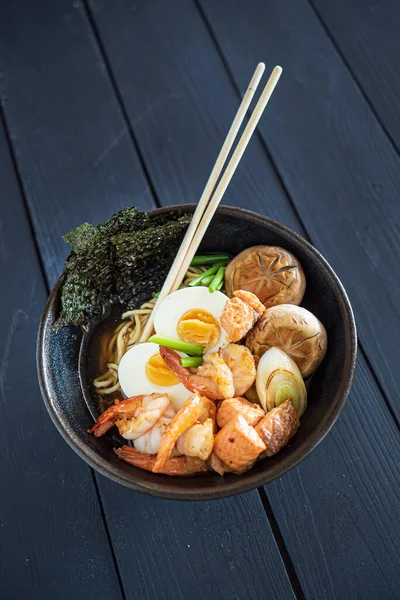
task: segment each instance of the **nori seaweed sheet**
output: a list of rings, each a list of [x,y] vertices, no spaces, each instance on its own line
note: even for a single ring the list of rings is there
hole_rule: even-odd
[[[120,211],[102,224],[95,226],[85,223],[64,236],[64,240],[70,245],[72,251],[65,264],[63,276],[64,280],[61,295],[61,309],[59,318],[54,325],[55,330],[65,326],[89,325],[92,320],[101,316],[109,303],[120,301],[128,308],[133,308],[141,304],[160,288],[183,237],[192,216],[178,213],[176,220],[169,220],[163,215],[155,219],[133,207],[129,207]]]
[[[142,232],[121,234],[112,238],[111,243],[114,264],[116,268],[116,291],[121,302],[127,305],[130,309],[142,303],[161,287],[170,267],[172,260],[178,249],[185,231],[190,221],[190,216],[186,215],[175,221],[166,222],[162,225],[148,229]]]

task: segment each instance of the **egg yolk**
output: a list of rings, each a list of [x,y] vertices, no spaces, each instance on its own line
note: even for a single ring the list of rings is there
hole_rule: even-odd
[[[157,353],[148,359],[145,370],[146,375],[150,382],[156,385],[163,386],[172,386],[178,384],[179,380],[175,376],[168,368],[161,357],[160,353]]]
[[[209,349],[213,348],[219,341],[221,333],[221,328],[216,318],[208,311],[201,309],[191,309],[184,314],[178,322],[177,331],[178,335],[183,341],[202,345]]]

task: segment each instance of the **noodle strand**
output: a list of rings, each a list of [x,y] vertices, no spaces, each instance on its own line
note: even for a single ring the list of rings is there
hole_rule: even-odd
[[[106,371],[94,379],[93,383],[97,393],[103,395],[111,394],[120,389],[118,377],[118,368],[120,361],[127,350],[136,345],[140,339],[143,330],[155,305],[156,298],[147,301],[137,309],[126,311],[121,316],[122,320],[115,329],[111,338],[107,346],[107,354],[105,358],[107,369]],[[204,266],[189,267],[181,287],[185,287],[209,267]]]

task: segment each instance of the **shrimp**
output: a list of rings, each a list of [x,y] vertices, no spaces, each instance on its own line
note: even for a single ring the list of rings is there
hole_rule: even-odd
[[[233,293],[235,297],[230,299],[226,302],[220,319],[222,327],[224,328],[232,342],[236,342],[245,337],[255,324],[259,318],[264,313],[265,308],[256,295],[250,292],[242,290],[238,290]]]
[[[116,424],[122,437],[129,440],[134,440],[151,430],[170,405],[170,398],[165,394],[152,394],[144,397],[141,405],[135,412],[134,418],[130,419],[123,419],[116,422]]]
[[[100,437],[110,429],[119,419],[124,418],[128,419],[134,417],[136,411],[142,403],[144,396],[140,395],[123,400],[115,400],[114,404],[109,407],[98,419],[96,423],[88,430],[88,433],[94,433],[95,437]]]
[[[154,455],[157,454],[159,447],[167,425],[168,425],[176,414],[171,403],[162,416],[158,420],[151,429],[150,429],[144,434],[134,440],[134,447],[141,452]]]
[[[96,437],[100,437],[114,425],[118,427],[120,434],[127,439],[133,440],[142,435],[151,429],[166,410],[170,404],[170,400],[166,394],[154,394],[148,395],[143,395],[134,397],[121,401],[116,400],[113,405],[106,410],[99,418],[97,422],[89,431],[89,433],[94,433]]]
[[[233,395],[233,386],[232,375],[222,358],[216,353],[205,355],[205,365],[199,368],[197,374],[192,373],[190,369],[182,367],[180,363],[180,357],[174,350],[161,346],[160,349],[160,354],[168,367],[187,389],[213,400],[217,400],[225,398],[224,394],[220,388],[219,384],[223,386],[225,393],[229,393],[226,397]],[[220,372],[218,373],[218,365]],[[217,381],[213,378],[216,377]]]
[[[208,463],[198,458],[186,456],[181,456],[167,459],[164,465],[158,472],[170,476],[185,476],[192,475],[196,473],[204,472],[209,470]],[[131,465],[154,473],[156,458],[154,455],[142,453],[130,446],[125,445],[122,448],[114,450],[119,459],[123,460]]]
[[[266,448],[264,442],[254,428],[249,425],[243,416],[237,415],[234,419],[230,420],[217,434],[214,441],[214,452],[221,461],[226,464],[229,469],[235,472],[242,472],[250,468],[258,457]]]
[[[185,431],[177,440],[176,445],[178,452],[187,456],[196,457],[206,460],[210,457],[213,448],[214,436],[214,427],[212,418],[207,418],[202,425],[199,423],[195,424]]]
[[[197,369],[197,377],[207,378],[213,380],[221,392],[223,398],[228,398],[233,396],[235,392],[233,375],[231,370],[224,359],[222,352],[220,350],[217,352],[204,355],[203,360],[203,364]]]
[[[154,472],[160,472],[163,468],[171,453],[179,437],[188,429],[198,421],[199,417],[203,414],[205,406],[202,398],[195,393],[186,401],[169,424],[167,426],[160,445],[157,455],[157,459],[154,466]]]
[[[218,432],[217,431],[217,424],[216,419],[217,411],[215,403],[211,400],[205,397],[202,397],[204,408],[202,415],[198,418],[199,423],[204,423],[208,419],[212,419],[214,433]]]
[[[252,386],[256,378],[256,369],[253,356],[247,347],[231,343],[222,350],[222,357],[232,373],[234,386],[234,393],[229,396],[231,398],[235,396],[243,396],[246,391]]]
[[[250,402],[244,398],[237,397],[235,398],[227,399],[222,402],[217,413],[217,422],[219,427],[223,428],[229,421],[237,416],[237,414],[241,414],[251,426],[255,427],[260,420],[265,416],[264,410],[258,405]]]

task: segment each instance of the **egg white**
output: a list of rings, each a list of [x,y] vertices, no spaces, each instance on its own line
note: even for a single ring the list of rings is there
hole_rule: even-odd
[[[220,323],[221,315],[226,302],[229,298],[223,293],[219,291],[211,293],[207,287],[199,286],[200,287],[184,288],[176,291],[168,295],[160,305],[155,314],[154,323],[154,327],[157,334],[175,338],[179,338],[177,330],[178,323],[183,315],[188,311],[194,309],[201,309],[207,311],[213,315],[220,325],[221,333],[218,343],[212,348],[205,352],[209,353],[217,351],[219,347],[225,347],[230,341],[226,332],[222,327]]]
[[[159,345],[150,342],[135,345],[125,353],[120,362],[118,372],[119,379],[122,390],[126,397],[130,397],[143,394],[160,393],[167,393],[176,412],[182,405],[192,394],[182,383],[171,386],[160,386],[153,383],[149,380],[146,374],[146,365],[149,359],[159,351]]]

